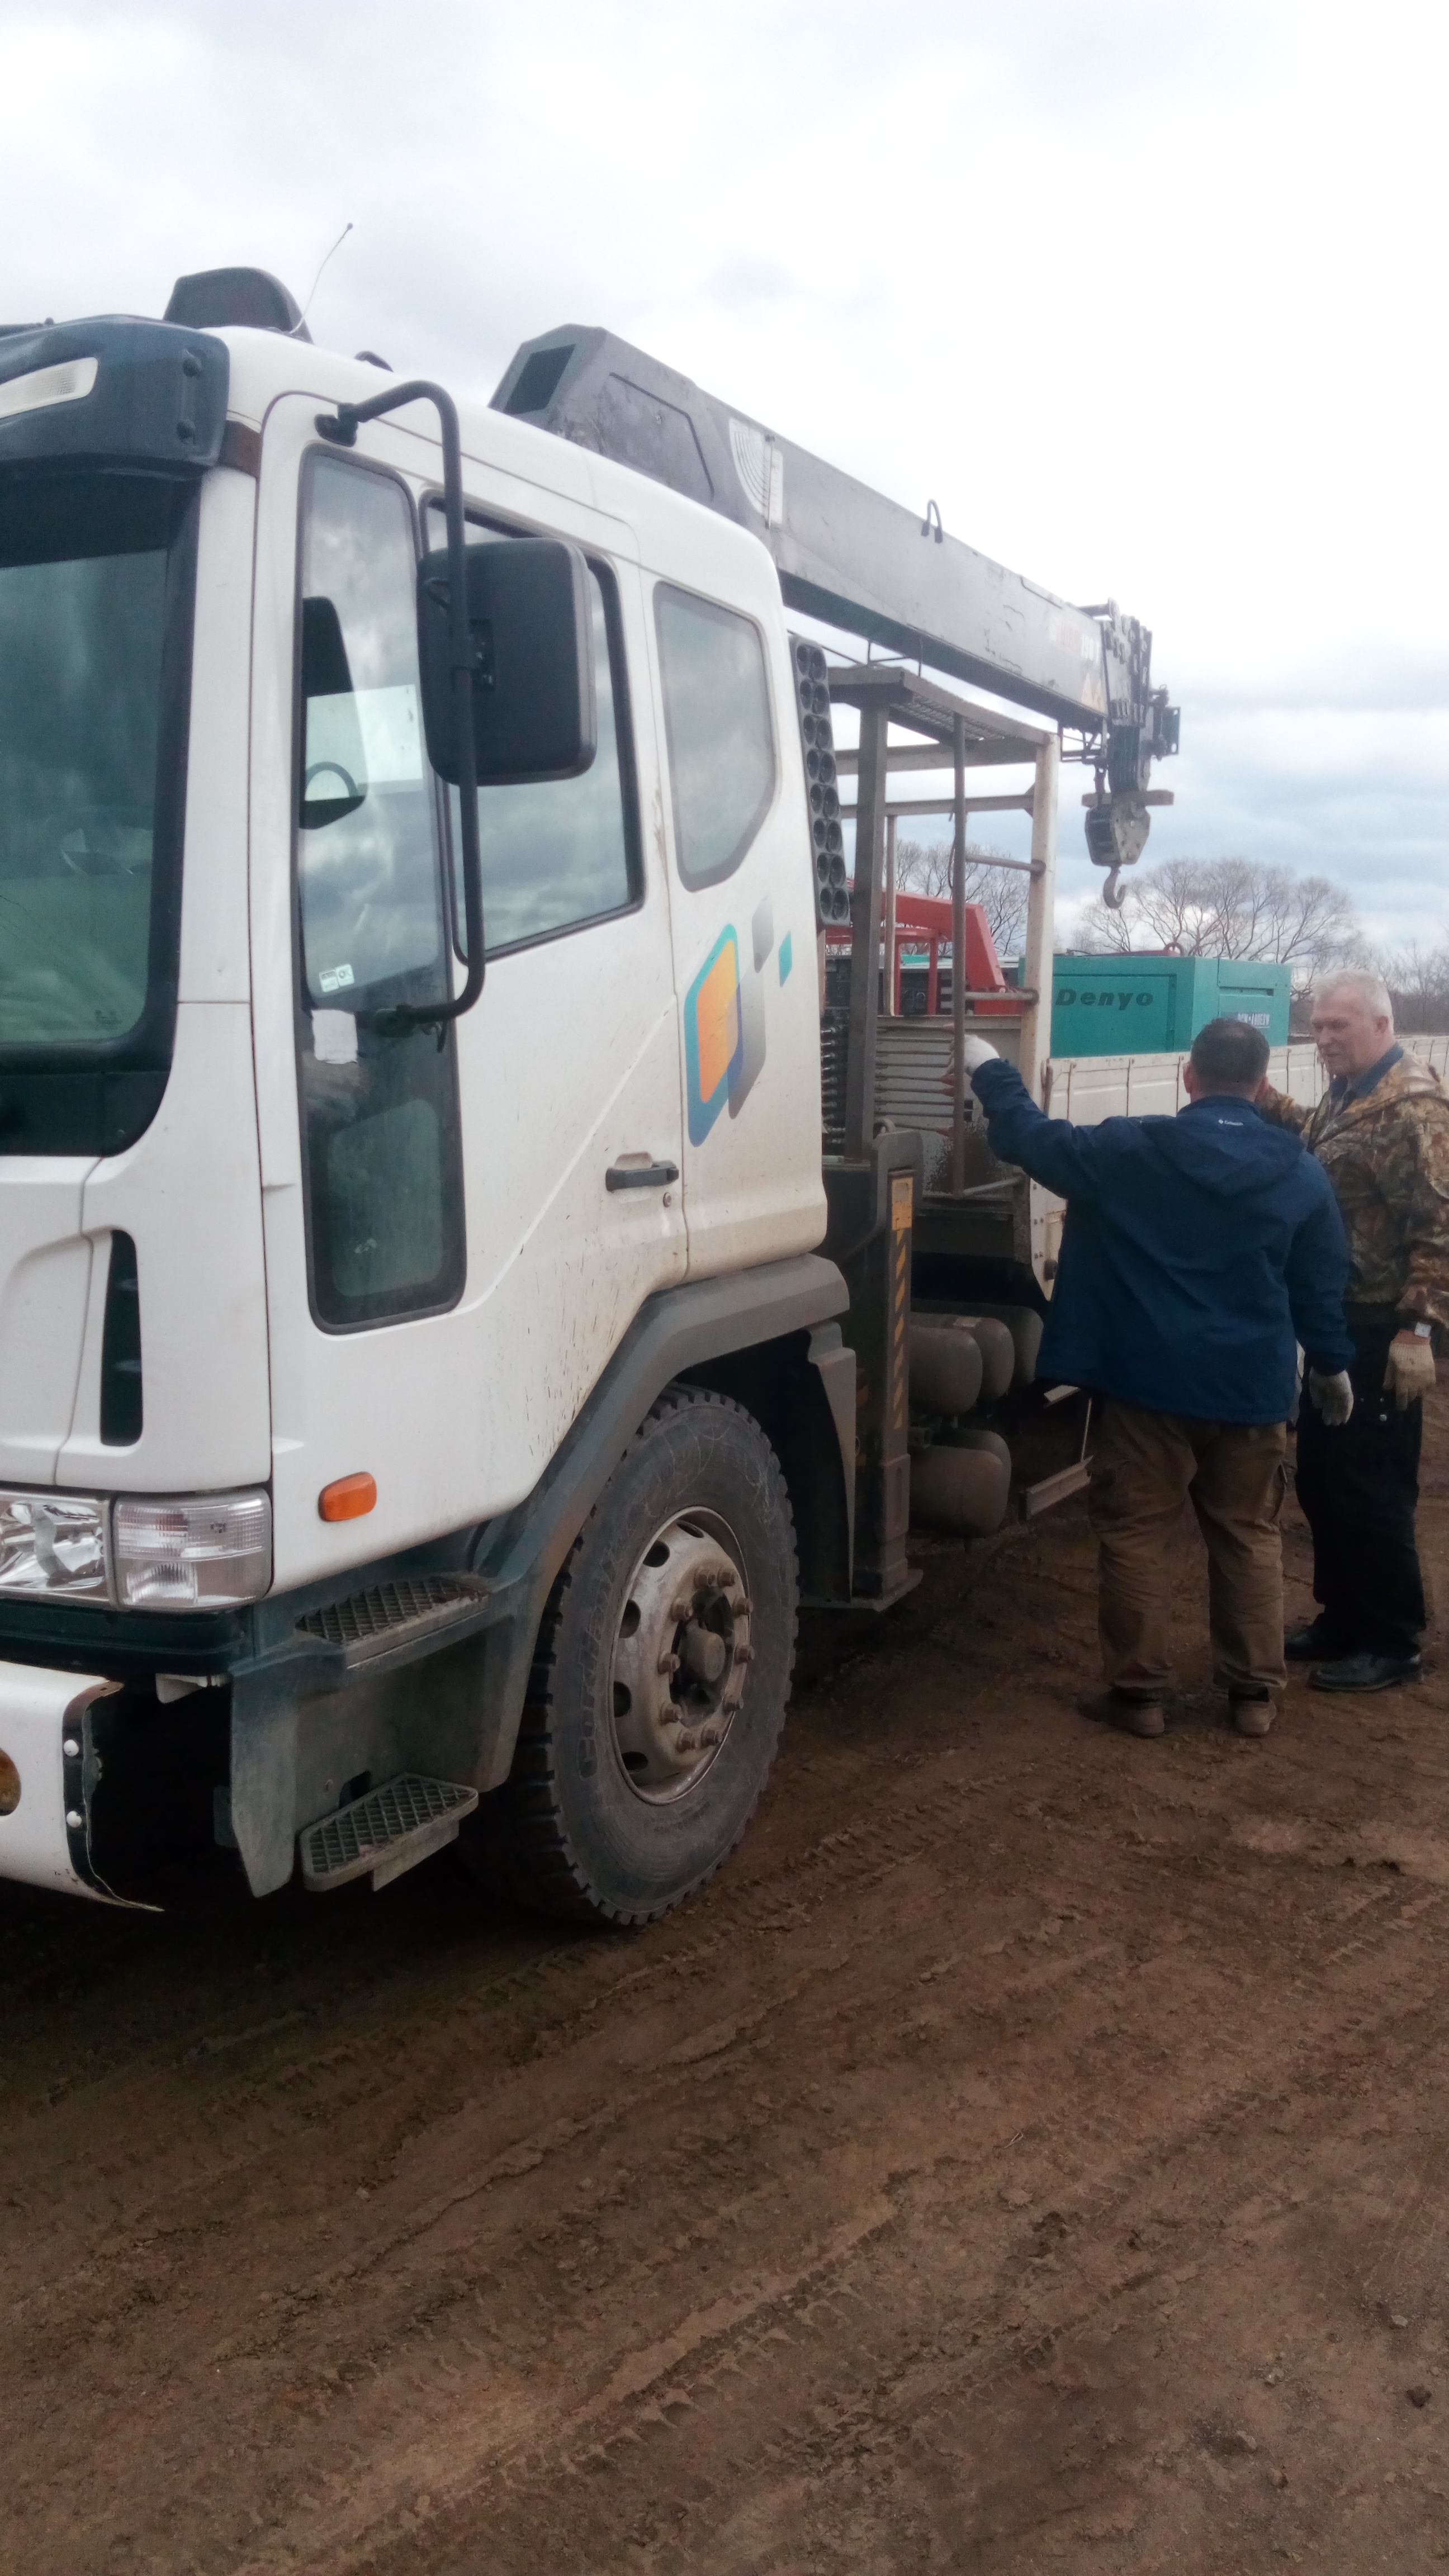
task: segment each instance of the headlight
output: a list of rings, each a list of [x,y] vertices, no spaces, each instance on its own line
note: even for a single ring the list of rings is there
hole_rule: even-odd
[[[113,1521],[113,1551],[116,1597],[123,1606],[161,1608],[220,1607],[254,1600],[267,1591],[271,1577],[272,1536],[270,1499],[264,1491],[223,1497],[171,1500],[127,1500],[116,1503]]]
[[[106,1598],[109,1591],[106,1562],[106,1507],[98,1501],[42,1494],[0,1493],[0,1597],[45,1595],[75,1598]]]

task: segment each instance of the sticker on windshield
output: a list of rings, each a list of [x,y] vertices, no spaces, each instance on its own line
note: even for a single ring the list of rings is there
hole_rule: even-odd
[[[424,775],[417,687],[410,684],[307,698],[305,768],[311,781],[320,770],[335,782],[330,787],[316,777],[319,793],[315,801],[342,800],[346,793],[345,779],[357,793],[373,786],[418,782]]]
[[[350,962],[322,972],[318,980],[320,990],[324,993],[331,993],[354,985],[354,971]]]

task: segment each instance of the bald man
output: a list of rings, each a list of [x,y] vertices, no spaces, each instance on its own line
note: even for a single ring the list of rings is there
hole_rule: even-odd
[[[1355,1348],[1352,1421],[1327,1436],[1320,1417],[1305,1405],[1298,1422],[1297,1491],[1313,1535],[1316,1618],[1284,1641],[1287,1658],[1311,1663],[1310,1685],[1324,1690],[1377,1691],[1417,1678],[1426,1609],[1414,1531],[1424,1395],[1435,1383],[1434,1342],[1449,1324],[1449,1105],[1436,1073],[1396,1042],[1390,993],[1376,975],[1355,971],[1329,977],[1313,997],[1312,1028],[1329,1086],[1311,1113],[1269,1087],[1260,1100],[1261,1115],[1295,1130],[1323,1167],[1333,1187],[1347,1233],[1351,1268],[1344,1313]]]

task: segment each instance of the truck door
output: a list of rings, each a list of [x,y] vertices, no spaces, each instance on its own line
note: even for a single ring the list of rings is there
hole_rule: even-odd
[[[813,864],[792,667],[775,597],[732,606],[672,581],[658,581],[651,602],[665,737],[665,810],[672,848],[671,903],[684,1070],[686,1207],[691,1275],[708,1275],[813,1248],[823,1237],[825,1213],[820,1173],[820,1084]]]
[[[254,874],[273,889],[253,901],[258,980],[272,995],[258,1019],[277,1448],[274,1471],[278,1586],[391,1551],[509,1507],[534,1486],[644,1297],[685,1268],[673,979],[664,888],[645,874],[629,677],[642,614],[636,572],[599,545],[589,546],[600,743],[590,772],[571,782],[480,791],[488,968],[481,1002],[446,1032],[389,1027],[388,1006],[437,998],[461,977],[460,918],[448,863],[449,814],[420,739],[415,613],[416,551],[433,536],[416,482],[418,439],[380,424],[345,458],[316,441],[314,404],[268,433],[261,520],[275,578],[259,584],[259,686],[278,630],[283,548],[296,566],[285,622],[294,644],[289,852],[257,831]],[[321,1488],[359,1471],[376,1478],[377,1505],[365,1521],[333,1528],[318,1517]],[[276,955],[277,887],[283,861],[293,865],[290,959]],[[258,709],[257,761],[284,732]],[[283,980],[293,1096],[280,1073]],[[579,510],[553,532],[587,543]]]

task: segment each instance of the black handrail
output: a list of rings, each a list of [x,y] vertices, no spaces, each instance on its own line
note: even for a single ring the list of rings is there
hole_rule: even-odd
[[[336,415],[318,414],[316,424],[319,434],[336,446],[353,447],[358,426],[417,399],[431,402],[439,414],[444,468],[444,498],[450,589],[451,658],[455,689],[467,974],[461,994],[441,1004],[399,1004],[380,1016],[392,1025],[435,1026],[439,1031],[472,1009],[482,992],[485,972],[484,930],[473,711],[473,679],[480,662],[469,631],[466,577],[465,518],[458,416],[452,397],[440,386],[422,379],[390,387],[360,404],[339,403]]]

